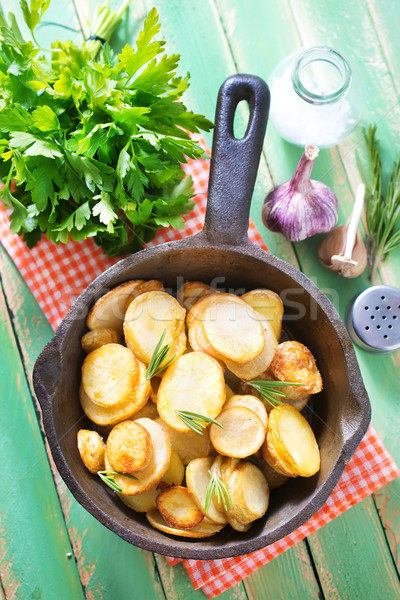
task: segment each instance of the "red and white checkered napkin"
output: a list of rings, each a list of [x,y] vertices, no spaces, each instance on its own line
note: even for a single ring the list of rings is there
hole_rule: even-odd
[[[234,585],[318,529],[395,478],[399,476],[400,471],[371,425],[329,498],[322,508],[307,522],[291,534],[267,547],[249,554],[233,558],[206,561],[196,560],[183,560],[183,564],[187,571],[195,589],[201,588],[208,598],[214,598]],[[167,561],[172,565],[177,564],[181,559],[167,557]]]
[[[183,561],[195,588],[202,588],[206,595],[212,598],[224,591],[296,543],[399,475],[399,470],[371,427],[348,466],[339,483],[325,505],[310,521],[282,540],[263,549],[245,556],[229,559],[206,561],[187,560]],[[14,261],[52,326],[56,329],[73,301],[93,279],[114,263],[116,259],[105,257],[91,239],[58,246],[43,239],[34,249],[29,250],[19,238],[10,234],[7,210],[0,209],[0,232],[2,243]],[[206,193],[208,185],[209,163],[204,160],[191,160],[185,167],[186,172],[192,176],[196,192],[195,207],[185,219],[184,231],[175,231],[170,228],[161,230],[151,245],[182,238],[202,230],[206,206]],[[267,249],[254,226],[251,222],[248,230],[250,240]],[[171,564],[176,564],[180,559],[168,559]]]

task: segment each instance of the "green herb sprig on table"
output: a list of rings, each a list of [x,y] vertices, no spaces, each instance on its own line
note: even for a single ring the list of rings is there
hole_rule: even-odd
[[[286,382],[279,381],[259,380],[251,380],[249,381],[241,380],[245,383],[249,385],[255,389],[260,395],[262,399],[269,403],[273,407],[275,408],[283,403],[281,399],[286,397],[286,394],[280,388],[291,386],[299,386],[303,385],[302,383]]]
[[[209,131],[213,124],[205,118],[188,110],[180,99],[188,86],[189,76],[181,77],[176,74],[180,55],[166,55],[165,42],[157,39],[160,29],[157,11],[153,8],[149,13],[134,47],[126,45],[117,56],[106,42],[94,58],[100,44],[91,40],[80,43],[54,41],[51,53],[37,47],[36,42],[24,41],[14,15],[0,17],[0,180],[4,185],[0,198],[11,210],[11,230],[23,237],[29,247],[35,246],[43,234],[58,244],[90,237],[110,255],[118,255],[142,249],[143,242],[151,240],[160,226],[183,227],[182,215],[192,208],[192,181],[184,173],[180,164],[203,155],[203,151],[187,132]],[[32,34],[48,7],[49,0],[31,0],[30,6],[23,0],[23,16]],[[110,16],[104,29],[109,35],[116,22]]]
[[[369,264],[371,268],[370,280],[374,276],[379,265],[391,251],[400,246],[400,231],[396,228],[400,215],[400,159],[396,162],[393,168],[385,194],[383,193],[382,174],[382,165],[380,151],[380,146],[377,136],[377,128],[374,124],[364,131],[364,137],[368,153],[369,163],[369,183],[367,183],[366,204],[367,246]]]

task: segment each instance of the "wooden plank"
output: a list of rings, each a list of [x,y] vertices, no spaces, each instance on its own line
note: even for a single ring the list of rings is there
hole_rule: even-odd
[[[222,20],[227,19],[228,24],[225,28],[229,33],[230,44],[235,55],[238,68],[245,71],[250,69],[257,74],[267,77],[278,61],[285,55],[300,45],[309,45],[315,42],[307,37],[302,28],[303,8],[297,3],[281,3],[269,2],[268,7],[262,2],[252,2],[250,6],[239,0],[231,10],[229,3],[223,0],[217,0]],[[343,316],[346,308],[352,297],[368,285],[365,277],[352,282],[340,280],[336,274],[329,273],[319,266],[315,256],[322,235],[295,246],[302,268],[333,301]],[[342,209],[340,217],[342,222],[349,212],[352,200],[352,193],[342,155],[337,149],[323,151],[318,159],[315,171],[315,178],[320,178],[334,189],[339,196]],[[273,179],[278,183],[287,180],[293,172],[301,151],[283,141],[270,128],[266,142],[266,150],[268,161]],[[364,374],[369,372],[374,380],[368,383],[371,396],[378,399],[382,382],[393,387],[393,362],[388,356],[382,372],[374,367],[374,357],[362,354],[361,361]],[[326,29],[321,29],[319,17],[327,3],[315,14],[315,3],[308,3],[307,18],[309,27],[313,26],[320,37],[325,35],[324,40],[318,39],[319,43],[329,43],[328,21],[332,31],[332,23],[338,23],[332,13],[337,9],[330,5],[331,12],[329,20],[326,19]],[[374,525],[381,530],[378,516],[375,511]],[[338,548],[346,540],[335,539]],[[268,40],[268,53],[266,44],[262,45],[261,40]],[[384,559],[388,554],[383,546]],[[386,421],[385,413],[382,413],[382,421]],[[382,377],[376,378],[377,372],[382,373]],[[340,573],[335,570],[334,574],[340,577]]]
[[[313,554],[316,566],[321,577],[321,583],[325,597],[330,599],[351,600],[369,598],[399,598],[399,584],[397,572],[393,564],[391,555],[387,551],[386,539],[375,523],[376,513],[372,498],[368,498],[361,504],[356,505],[343,515],[336,519],[308,538],[313,550]],[[344,540],[339,545],[336,540]]]
[[[118,597],[124,600],[123,589],[131,590],[133,586],[141,591],[146,598],[160,600],[164,598],[160,584],[154,576],[154,566],[151,560],[151,554],[142,551],[126,543],[99,523],[77,503],[59,476],[50,456],[55,481],[82,582],[89,598],[107,598],[118,592]],[[26,373],[31,374],[35,360],[45,344],[53,335],[52,330],[36,301],[24,282],[18,271],[4,249],[0,245],[0,271],[3,276],[4,287],[24,362]],[[126,569],[121,570],[117,582],[114,565],[110,563],[110,553],[118,558],[119,564],[126,564]],[[138,583],[136,573],[142,574]],[[36,411],[41,411],[36,402]]]
[[[161,33],[167,40],[166,48],[168,53],[177,53],[181,55],[179,74],[191,73],[191,85],[185,96],[185,101],[189,109],[203,114],[212,120],[214,119],[218,89],[225,79],[237,71],[216,9],[212,0],[202,0],[202,2],[182,2],[178,0],[158,0],[157,5],[161,23]],[[259,214],[266,189],[271,187],[270,175],[264,157],[261,161],[252,203],[251,212],[252,219],[259,222]],[[268,235],[264,238],[271,252],[296,265],[297,263],[291,244],[279,236]],[[152,0],[144,0],[144,6],[148,11],[153,5]],[[207,142],[211,147],[212,133],[204,135]]]
[[[172,569],[168,564],[164,556],[155,555],[155,559],[157,563],[160,576],[162,581],[165,594],[168,600],[204,600],[205,596],[202,590],[195,590],[184,567],[181,563],[176,565]],[[234,586],[217,597],[223,600],[247,600],[247,596],[241,583]]]
[[[298,544],[256,571],[244,581],[246,590],[249,600],[259,600],[261,597],[264,600],[305,600],[320,600],[321,598],[319,586],[312,567],[307,549],[307,544],[304,542]]]
[[[43,443],[14,335],[2,286],[0,286],[0,347],[4,349],[0,370],[0,387],[2,391],[2,419],[4,424],[0,438],[0,454],[2,458],[2,475],[0,483],[1,510],[0,525],[1,538],[0,551],[1,580],[7,599],[26,598],[34,593],[38,597],[58,598],[66,600],[84,598],[75,561],[68,558],[71,548],[63,517],[59,505]]]

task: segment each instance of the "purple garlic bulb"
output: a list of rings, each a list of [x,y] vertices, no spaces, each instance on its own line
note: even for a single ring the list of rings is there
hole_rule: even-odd
[[[318,233],[324,233],[330,231],[336,224],[338,216],[338,201],[334,192],[327,186],[321,182],[310,178],[314,162],[318,155],[319,147],[307,145],[294,174],[291,180],[275,187],[265,198],[262,213],[262,219],[265,226],[271,231],[282,233],[288,240],[296,242],[301,241]]]

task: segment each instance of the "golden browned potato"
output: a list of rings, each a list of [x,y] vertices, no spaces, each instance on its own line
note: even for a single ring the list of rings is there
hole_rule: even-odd
[[[261,400],[256,397],[252,395],[233,395],[224,405],[224,410],[230,408],[234,406],[242,406],[248,408],[257,414],[263,424],[265,429],[267,429],[268,421],[268,417],[266,409],[264,404]]]
[[[186,312],[173,296],[161,291],[151,291],[142,294],[133,300],[129,305],[125,314],[124,327],[124,332],[126,343],[136,357],[148,365],[155,349],[164,331],[165,335],[163,345],[169,344],[171,348],[165,359],[165,363],[178,353],[183,353],[186,348],[186,338],[184,330]]]
[[[109,463],[113,469],[123,474],[134,474],[148,466],[153,453],[150,434],[145,428],[136,421],[126,420],[116,425],[109,434],[106,445],[106,452]]]
[[[224,360],[228,360],[237,363],[247,363],[257,357],[263,350],[265,343],[261,318],[253,309],[238,297],[233,295],[217,294],[206,298],[211,299],[201,316],[202,329],[206,340],[217,354]]]
[[[201,282],[195,281],[191,281],[189,282],[185,282],[178,292],[178,298],[180,302],[187,311],[189,311],[195,303],[203,297],[216,293],[215,290],[208,285]]]
[[[264,339],[264,347],[261,353],[252,360],[244,364],[237,363],[229,360],[225,360],[225,363],[228,369],[238,377],[246,380],[257,379],[269,366],[275,354],[278,343],[274,332],[270,324],[266,320],[262,320],[261,324],[262,324]]]
[[[163,476],[161,480],[148,490],[142,493],[131,496],[126,496],[122,494],[118,495],[125,504],[137,512],[146,512],[153,508],[156,508],[156,500],[159,493],[163,490],[171,486],[180,486],[184,478],[185,468],[177,453],[172,449],[169,466],[166,472]]]
[[[230,511],[236,520],[245,525],[252,522],[257,519],[261,518],[266,512],[269,504],[269,491],[268,484],[263,474],[259,468],[250,462],[243,462],[234,469],[229,478],[228,485],[228,489],[232,504]]]
[[[196,505],[206,518],[215,523],[222,525],[227,524],[227,517],[224,510],[220,510],[215,494],[212,496],[210,505],[207,510],[205,506],[207,491],[210,481],[210,476],[209,472],[212,467],[214,461],[214,457],[204,457],[192,460],[187,466],[186,471],[186,483],[189,491]]]
[[[125,475],[115,475],[115,480],[120,486],[124,495],[134,495],[142,493],[148,490],[161,481],[169,466],[171,454],[171,445],[168,436],[163,428],[157,423],[150,419],[142,418],[135,421],[144,427],[150,435],[153,451],[151,459],[148,465],[138,473],[137,480]],[[111,470],[111,465],[105,453],[105,465],[107,470]]]
[[[261,446],[265,438],[265,427],[259,416],[254,412],[248,408],[241,406],[233,406],[235,407],[225,409],[219,414],[217,420],[222,426],[222,428],[213,423],[209,429],[210,440],[217,452],[222,455],[237,458],[244,458],[253,455]]]
[[[80,386],[79,395],[80,402],[83,410],[89,419],[100,426],[105,426],[114,425],[121,421],[130,418],[144,407],[150,395],[150,382],[145,380],[146,372],[146,365],[138,360],[139,368],[139,380],[138,384],[133,390],[129,398],[125,402],[106,407],[92,401],[85,392],[83,386]]]
[[[195,538],[201,538],[210,537],[222,529],[224,525],[214,523],[204,518],[199,524],[192,528],[188,529],[181,529],[169,526],[165,521],[157,509],[152,509],[146,513],[146,516],[151,525],[155,528],[166,533],[182,537]]]
[[[193,459],[209,455],[212,448],[209,438],[208,429],[204,430],[202,435],[190,430],[183,432],[175,430],[162,420],[160,418],[155,421],[160,423],[165,429],[170,439],[172,447],[179,455],[184,465],[186,465]]]
[[[104,469],[105,444],[100,436],[97,432],[82,429],[78,431],[77,440],[78,450],[82,460],[88,470],[92,473],[96,473]]]
[[[299,342],[295,341],[287,341],[278,345],[273,359],[269,367],[270,372],[276,380],[293,382],[304,384],[300,387],[285,388],[285,393],[289,399],[295,400],[299,400],[306,395],[315,394],[322,390],[322,379],[317,367],[316,362],[314,357],[308,348]]]
[[[283,403],[280,407],[272,410],[269,416],[269,422],[267,434],[267,445],[269,453],[279,469],[289,475],[290,472],[303,477],[309,477],[317,473],[320,467],[320,452],[313,432],[309,424],[302,414],[296,409],[290,405]]]
[[[257,464],[260,469],[265,477],[267,481],[270,490],[278,488],[285,484],[290,478],[286,475],[280,473],[274,468],[264,459],[263,454],[259,457],[257,457]],[[259,452],[261,454],[264,446],[263,445]]]
[[[121,339],[119,334],[115,330],[108,328],[100,328],[89,331],[81,338],[81,345],[83,349],[86,353],[89,353],[104,345],[114,343],[120,343]]]
[[[196,526],[203,520],[204,516],[193,500],[187,488],[182,486],[174,486],[166,489],[159,493],[156,500],[156,505],[160,513],[168,525],[177,528],[184,529],[188,529]]]
[[[282,324],[282,320],[284,309],[282,301],[278,294],[270,290],[264,289],[255,289],[241,296],[242,299],[251,306],[266,319],[273,329],[276,339],[280,339]]]
[[[189,427],[178,416],[177,411],[186,411],[195,412],[208,417],[215,418],[219,413],[225,401],[225,383],[222,369],[216,360],[204,353],[192,352],[179,357],[168,367],[161,381],[157,397],[157,406],[160,417],[172,428],[184,432],[190,431]]]
[[[153,284],[152,289],[164,289],[160,281],[156,283],[158,287],[154,288],[154,282],[145,282],[142,280],[133,280],[124,283],[114,288],[106,294],[99,298],[91,309],[87,318],[87,325],[89,329],[108,328],[115,329],[121,336],[123,329],[123,322],[126,310],[130,302],[141,293],[148,290],[149,284]]]
[[[82,366],[82,384],[85,392],[92,401],[104,407],[110,407],[127,401],[132,394],[134,389],[138,382],[140,374],[139,364],[132,353],[129,349],[119,344],[107,344],[90,353],[85,359]]]

